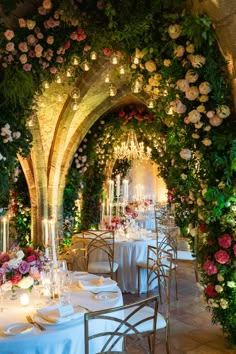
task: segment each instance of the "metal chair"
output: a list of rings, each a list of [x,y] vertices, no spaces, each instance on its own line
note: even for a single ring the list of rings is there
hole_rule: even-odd
[[[117,279],[117,272],[119,265],[118,263],[114,261],[114,238],[115,236],[114,231],[108,230],[103,231],[101,230],[98,231],[94,230],[87,230],[82,233],[83,238],[87,245],[86,253],[87,259],[87,269],[89,273],[98,274],[108,274],[112,279],[114,273]]]
[[[169,336],[170,330],[169,326],[170,310],[170,292],[172,273],[173,269],[172,262],[172,255],[168,252],[160,248],[148,245],[148,249],[146,266],[147,272],[147,288],[148,294],[153,287],[153,291],[157,291],[161,304],[165,302],[165,317],[160,314],[158,316],[157,325],[156,330],[160,329],[165,328],[166,332],[166,353],[170,354],[170,345]]]
[[[158,316],[158,296],[156,295],[131,304],[94,312],[89,312],[84,315],[85,343],[85,354],[93,353],[90,348],[92,345],[96,347],[96,354],[112,353],[127,354],[131,353],[129,347],[133,349],[138,348],[140,354],[155,354],[156,325]]]

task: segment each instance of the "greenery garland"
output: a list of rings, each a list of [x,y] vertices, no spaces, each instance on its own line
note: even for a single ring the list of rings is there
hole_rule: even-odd
[[[235,122],[232,115],[233,106],[227,81],[226,63],[222,59],[209,18],[204,15],[190,15],[180,9],[184,1],[128,1],[120,2],[113,0],[95,1],[56,1],[44,0],[39,8],[33,3],[32,14],[29,19],[19,18],[19,25],[10,29],[3,26],[0,38],[0,62],[1,66],[0,81],[0,126],[1,130],[0,151],[1,204],[6,205],[8,201],[10,175],[14,169],[16,153],[20,152],[24,157],[30,151],[32,137],[26,126],[30,116],[37,112],[37,97],[41,94],[46,80],[52,82],[57,74],[70,68],[75,55],[81,62],[90,61],[91,51],[95,51],[105,59],[109,60],[112,55],[116,55],[128,69],[128,74],[122,79],[132,86],[138,84],[150,98],[157,103],[154,109],[153,134],[160,138],[161,144],[157,143],[154,156],[161,167],[160,174],[166,181],[169,191],[169,201],[175,203],[177,222],[190,237],[199,237],[198,257],[202,270],[202,282],[208,307],[212,312],[214,322],[219,322],[231,341],[235,341],[236,286],[235,271],[236,244],[235,225],[235,186],[236,152]],[[96,197],[93,205],[97,205],[103,177],[101,172],[97,186]],[[72,81],[83,71],[82,66],[75,66],[73,71]],[[5,2],[2,7],[11,10],[19,1]],[[116,67],[112,74],[114,79],[121,79]],[[91,204],[87,203],[87,210],[91,209]],[[100,166],[95,167],[100,171]]]

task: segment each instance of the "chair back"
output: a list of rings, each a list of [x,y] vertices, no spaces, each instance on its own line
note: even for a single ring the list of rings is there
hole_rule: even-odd
[[[114,259],[114,241],[115,235],[114,231],[110,230],[98,230],[100,231],[92,230],[87,230],[83,232],[83,238],[85,241],[87,245],[86,253],[87,255],[87,266],[92,256],[95,252],[99,253],[99,257],[103,260],[108,262],[109,263],[110,271],[110,275],[112,278]]]
[[[81,234],[75,233],[72,237],[71,245],[70,249],[71,251],[70,253],[72,266],[72,270],[86,271],[88,270],[87,257],[87,240],[83,238]]]
[[[172,256],[169,252],[162,248],[156,247],[150,245],[148,246],[147,261],[147,289],[153,288],[153,283],[154,285],[156,281],[157,288],[161,304],[163,301],[163,293],[164,295],[165,303],[169,306],[170,300],[170,288],[171,282],[172,260]]]
[[[158,296],[156,295],[131,304],[94,312],[89,312],[84,315],[85,341],[85,354],[91,354],[92,352],[91,348],[96,346],[96,354],[115,353],[132,354],[134,349],[139,349],[138,353],[143,354],[155,354],[155,348],[156,326],[158,310]],[[148,311],[146,316],[140,315],[139,314],[142,309],[147,306],[151,306],[153,310],[152,311]]]

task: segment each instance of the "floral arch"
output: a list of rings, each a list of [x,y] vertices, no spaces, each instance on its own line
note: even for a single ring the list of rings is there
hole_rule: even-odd
[[[171,195],[171,200],[177,207],[177,222],[191,238],[198,234],[199,242],[199,263],[202,269],[202,281],[208,308],[212,310],[213,322],[219,322],[231,341],[236,341],[236,271],[235,198],[236,142],[231,91],[228,84],[227,67],[217,46],[214,30],[208,17],[204,15],[192,15],[186,12],[183,1],[150,1],[147,6],[145,1],[126,1],[122,3],[110,0],[94,2],[44,0],[39,7],[35,4],[26,17],[20,16],[17,24],[13,22],[11,28],[2,25],[0,39],[0,95],[1,99],[0,112],[0,150],[1,204],[5,206],[8,202],[8,194],[17,152],[25,158],[33,145],[31,124],[36,120],[41,96],[47,86],[60,82],[62,76],[69,78],[72,90],[68,90],[64,110],[73,104],[73,110],[79,107],[80,100],[77,88],[81,85],[84,75],[98,58],[102,58],[101,65],[107,81],[107,95],[112,95],[128,85],[133,93],[142,96],[154,116],[153,131],[162,137],[161,152],[156,158]],[[14,1],[3,6],[6,11],[20,1]]]

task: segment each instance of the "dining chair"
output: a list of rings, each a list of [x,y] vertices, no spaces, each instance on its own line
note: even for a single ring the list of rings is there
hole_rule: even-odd
[[[135,348],[141,354],[156,354],[155,350],[156,328],[159,315],[158,312],[158,295],[154,295],[133,303],[113,308],[85,313],[84,318],[85,340],[85,354],[89,354],[92,353],[91,347],[96,347],[96,353],[99,354],[112,353],[127,354],[132,353]]]
[[[170,354],[170,328],[169,324],[170,316],[170,292],[172,276],[173,269],[172,262],[172,255],[167,251],[161,248],[149,245],[147,255],[147,262],[145,268],[147,271],[147,292],[150,293],[150,291],[157,291],[160,301],[165,307],[165,316],[158,314],[157,324],[156,329],[159,330],[165,328],[166,353]],[[144,309],[142,314],[142,315],[146,315]]]
[[[108,274],[112,279],[114,274],[117,280],[117,272],[119,265],[118,263],[114,261],[114,248],[115,232],[111,230],[87,230],[82,233],[84,241],[87,244],[86,249],[87,265],[87,269],[89,273],[98,274]]]

